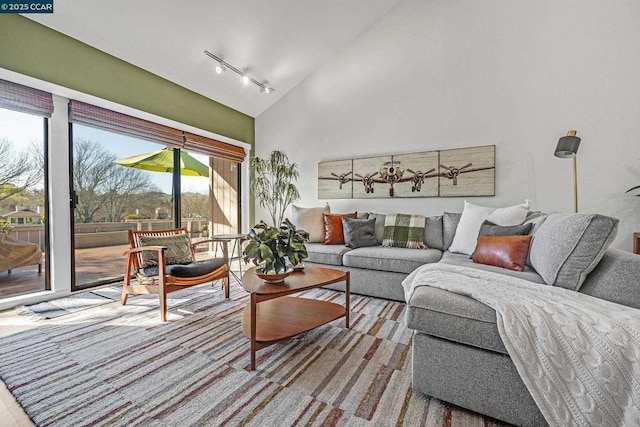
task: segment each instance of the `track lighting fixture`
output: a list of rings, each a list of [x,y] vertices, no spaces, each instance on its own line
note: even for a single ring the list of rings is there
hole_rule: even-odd
[[[256,85],[260,88],[260,93],[272,93],[275,89],[269,86],[266,82],[262,83],[256,80],[237,68],[226,62],[217,56],[208,51],[205,50],[204,53],[211,58],[217,62],[215,69],[216,73],[220,74],[228,69],[232,71],[241,76],[242,80],[245,85],[250,83],[250,82]]]

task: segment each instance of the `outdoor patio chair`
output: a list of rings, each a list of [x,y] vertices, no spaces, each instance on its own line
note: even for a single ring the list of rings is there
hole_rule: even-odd
[[[185,227],[167,230],[129,231],[129,238],[131,249],[125,252],[127,258],[121,302],[125,306],[129,294],[159,294],[161,321],[166,321],[167,304],[166,295],[171,292],[217,280],[222,279],[225,293],[225,298],[229,298],[229,272],[227,254],[220,258],[213,258],[201,261],[196,261],[196,246],[219,241],[205,240],[192,243]],[[135,274],[138,284],[131,284],[132,272]]]
[[[20,267],[34,265],[38,265],[38,275],[42,272],[43,253],[40,249],[39,245],[17,239],[6,234],[0,233],[0,272],[7,271],[10,275],[13,269]]]

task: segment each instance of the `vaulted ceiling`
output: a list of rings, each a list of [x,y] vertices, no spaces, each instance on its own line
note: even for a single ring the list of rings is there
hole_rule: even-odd
[[[256,117],[306,78],[326,61],[392,9],[400,0],[186,0],[182,1],[168,0],[56,0],[54,14],[33,14],[25,16],[40,23],[187,88],[251,116]],[[206,49],[261,82],[268,82],[276,91],[271,94],[260,93],[258,87],[252,84],[243,85],[239,76],[229,71],[218,75],[214,70],[216,63],[203,53]]]

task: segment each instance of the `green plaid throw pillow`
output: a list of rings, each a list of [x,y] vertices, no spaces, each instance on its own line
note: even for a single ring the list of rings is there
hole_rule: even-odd
[[[427,246],[424,244],[426,217],[421,215],[395,214],[387,214],[385,221],[382,246],[391,247],[399,247],[413,249],[427,249]]]

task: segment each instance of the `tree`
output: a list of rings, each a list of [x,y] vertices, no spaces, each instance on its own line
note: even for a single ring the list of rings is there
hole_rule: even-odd
[[[130,212],[131,206],[137,203],[139,195],[153,188],[150,179],[139,170],[131,168],[124,168],[114,163],[117,157],[98,143],[79,139],[74,141],[73,169],[74,173],[73,180],[74,188],[78,196],[78,203],[75,210],[75,217],[77,222],[93,222],[98,213],[102,214],[106,221],[120,221],[125,214]]]
[[[22,193],[40,183],[42,183],[44,170],[42,156],[37,154],[41,151],[37,149],[18,151],[14,146],[14,144],[6,139],[0,140],[0,170],[0,201]]]
[[[250,183],[251,189],[260,206],[266,208],[271,216],[272,224],[277,227],[282,223],[285,211],[290,204],[300,199],[299,193],[296,187],[293,183],[299,177],[298,164],[290,162],[286,153],[282,151],[272,151],[268,159],[264,159],[257,157],[252,158],[250,163],[253,179]]]
[[[104,196],[104,202],[103,209],[106,222],[117,222],[122,220],[124,216],[137,206],[144,202],[142,198],[145,193],[154,189],[147,175],[143,174],[140,170],[115,165],[113,173],[109,176],[104,184],[109,191]]]
[[[181,194],[181,212],[182,218],[209,218],[209,213],[210,207],[209,200],[209,196],[205,194],[194,192],[185,192]]]

